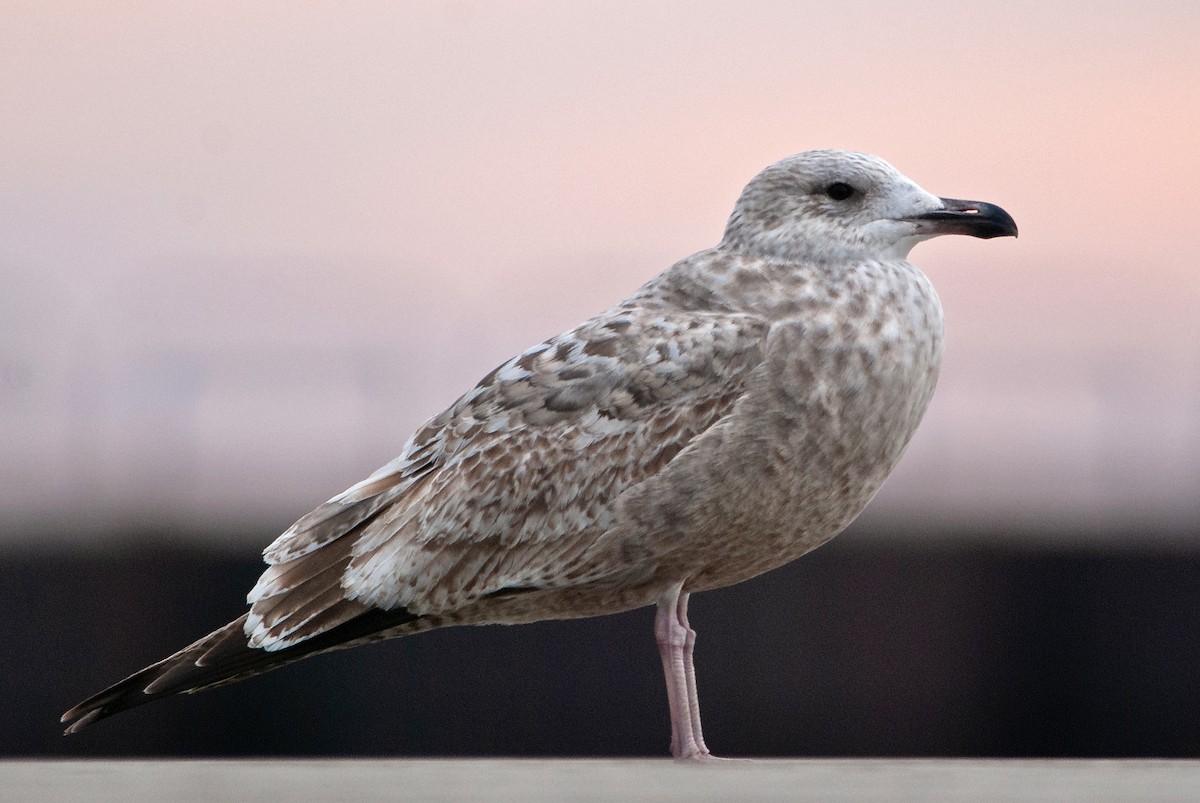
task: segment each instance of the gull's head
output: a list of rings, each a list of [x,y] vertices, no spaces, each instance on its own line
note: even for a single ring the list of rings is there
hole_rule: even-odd
[[[903,259],[917,242],[944,234],[964,234],[984,238],[1017,235],[1016,223],[1003,209],[988,203],[941,198],[927,192],[883,160],[870,154],[833,150],[822,150],[799,153],[773,164],[754,177],[742,192],[727,226],[721,246],[782,259],[824,262],[852,259]]]

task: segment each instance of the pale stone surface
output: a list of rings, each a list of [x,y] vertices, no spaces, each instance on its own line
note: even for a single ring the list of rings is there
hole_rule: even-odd
[[[695,801],[1056,801],[1194,801],[1200,793],[1200,761],[907,760],[769,760],[697,765],[651,760],[270,760],[266,761],[38,761],[0,763],[0,797],[26,803],[84,801],[88,802],[291,800],[321,801],[398,800],[431,801],[591,801],[614,800]]]

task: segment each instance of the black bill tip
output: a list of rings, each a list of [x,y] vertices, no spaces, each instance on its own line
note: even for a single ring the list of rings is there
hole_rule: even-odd
[[[962,234],[985,239],[1008,236],[1017,237],[1018,229],[1014,219],[1002,208],[993,204],[976,201],[942,198],[943,208],[907,218],[918,225],[918,233],[938,235],[943,234]]]

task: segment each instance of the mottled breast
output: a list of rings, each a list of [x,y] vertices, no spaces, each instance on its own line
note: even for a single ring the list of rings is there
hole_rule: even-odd
[[[933,393],[941,358],[943,324],[940,304],[930,282],[907,262],[875,262],[843,269],[816,282],[805,276],[798,302],[783,306],[768,335],[764,361],[751,373],[745,393],[729,416],[691,443],[664,471],[629,492],[621,501],[618,529],[627,554],[642,553],[657,566],[656,577],[688,577],[686,589],[696,591],[733,584],[790,561],[831,538],[858,515],[894,467],[919,422]]]

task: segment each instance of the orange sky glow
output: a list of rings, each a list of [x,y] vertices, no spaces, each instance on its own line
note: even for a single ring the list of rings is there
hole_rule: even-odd
[[[0,27],[0,288],[0,534],[74,521],[141,522],[288,521],[395,456],[409,431],[509,355],[607,306],[677,259],[716,242],[739,189],[761,167],[788,153],[821,146],[877,152],[933,193],[999,202],[1022,226],[1018,241],[943,240],[919,246],[911,258],[933,278],[947,311],[948,351],[938,396],[901,467],[866,516],[879,525],[970,527],[1003,519],[1038,531],[1147,529],[1191,536],[1200,522],[1200,285],[1194,248],[1200,167],[1200,6],[1194,3],[860,3],[205,3],[7,4]]]

